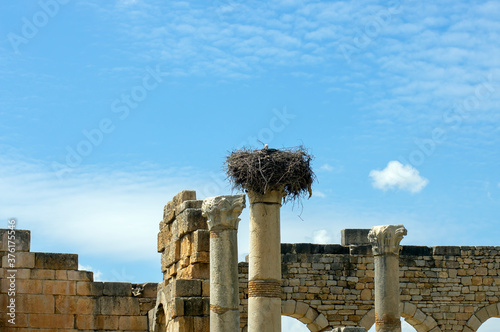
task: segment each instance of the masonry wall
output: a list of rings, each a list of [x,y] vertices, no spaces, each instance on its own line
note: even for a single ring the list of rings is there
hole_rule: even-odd
[[[183,331],[204,332],[209,332],[209,281],[210,277],[209,264],[209,233],[206,218],[202,216],[201,208],[202,200],[196,200],[196,193],[192,191],[181,191],[164,207],[164,215],[160,225],[160,231],[158,235],[158,250],[161,254],[161,268],[163,275],[163,282],[159,284],[158,299],[155,307],[150,314],[150,323],[152,331],[171,332]]]
[[[468,332],[477,330],[481,324],[491,317],[500,317],[500,247],[437,247],[403,246],[400,258],[401,284],[401,315],[419,331],[463,331]],[[360,326],[370,329],[374,322],[374,269],[373,258],[370,246],[315,245],[311,244],[282,244],[282,314],[294,317],[304,322],[311,331],[326,331],[338,326]],[[239,263],[241,324],[242,330],[246,328],[248,291],[247,286],[248,263]]]
[[[155,305],[157,293],[157,283],[136,284],[113,282],[94,282],[92,272],[78,270],[78,255],[74,254],[48,253],[30,252],[30,232],[26,230],[16,230],[15,264],[8,260],[8,230],[0,228],[0,254],[1,258],[0,275],[1,279],[0,296],[0,323],[1,331],[113,331],[148,331],[147,312]],[[10,323],[9,311],[7,307],[11,300],[15,299],[15,325]],[[9,297],[9,290],[15,289],[15,295]],[[15,275],[15,288],[12,282],[11,275]]]

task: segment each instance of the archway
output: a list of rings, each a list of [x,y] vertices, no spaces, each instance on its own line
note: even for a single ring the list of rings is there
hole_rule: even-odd
[[[283,315],[281,316],[282,326],[282,331],[293,332],[308,332],[310,331],[305,324],[298,320],[290,316]]]
[[[496,317],[492,318],[491,318],[484,322],[477,331],[478,332],[496,332],[500,331],[500,318],[494,318]]]
[[[281,312],[283,316],[289,316],[294,318],[305,324],[310,331],[321,331],[329,325],[326,317],[315,309],[311,307],[307,304],[302,302],[298,302],[294,300],[289,300],[285,301],[282,301],[282,308]]]
[[[475,312],[468,321],[464,330],[464,332],[473,332],[477,331],[484,332],[481,330],[479,330],[483,324],[491,318],[500,318],[500,303],[495,303],[484,307]],[[486,329],[489,329],[489,325],[494,323],[489,323],[486,325]],[[497,328],[495,331],[499,331],[500,323]]]
[[[427,332],[431,330],[438,332],[442,331],[437,327],[437,323],[432,317],[425,314],[413,304],[408,302],[405,302],[400,304],[400,315],[404,318],[406,322],[410,325],[418,332]],[[374,324],[375,320],[375,311],[376,310],[372,309],[362,318],[359,324],[360,326],[365,327],[368,332]]]

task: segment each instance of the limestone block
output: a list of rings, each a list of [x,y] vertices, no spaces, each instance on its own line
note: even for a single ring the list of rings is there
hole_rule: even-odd
[[[52,329],[57,329],[55,328],[64,329],[70,329],[74,328],[74,322],[75,320],[74,315],[64,314],[30,314],[29,320],[30,328],[33,329],[39,328]]]
[[[40,269],[68,270],[78,270],[78,255],[74,254],[47,253],[35,253],[35,268]]]
[[[282,307],[281,311],[282,315],[289,316],[290,316],[295,313],[296,301],[294,300],[289,300],[287,301],[283,301],[282,303]]]
[[[68,271],[67,272],[67,279],[69,280],[88,281],[93,281],[93,272],[87,271],[80,271],[70,270]]]
[[[58,314],[85,314],[83,315],[97,314],[96,300],[92,297],[78,296],[55,296],[55,313]]]
[[[103,285],[103,295],[106,296],[131,296],[132,294],[132,287],[131,283],[117,282],[104,282]]]
[[[31,314],[33,313],[48,314],[52,314],[55,312],[54,309],[55,300],[54,296],[50,295],[28,294],[16,294],[16,312],[23,313],[27,313]],[[4,299],[7,299],[6,295]]]
[[[165,248],[164,236],[164,232],[162,231],[160,231],[157,236],[157,252],[161,253],[164,252]]]
[[[78,314],[76,317],[75,324],[75,328],[79,330],[94,330],[97,328],[96,325],[96,317],[93,315],[87,315]]]
[[[369,245],[370,243],[368,240],[368,234],[370,230],[371,229],[342,229],[341,232],[341,245],[345,246],[354,245]]]
[[[139,302],[137,298],[128,297],[108,296],[103,296],[98,299],[98,305],[101,315],[140,315]]]
[[[181,213],[186,209],[190,208],[195,209],[201,209],[203,202],[203,200],[186,200],[179,204],[176,208],[176,213],[177,215]]]
[[[309,307],[306,303],[301,302],[297,302],[296,304],[295,313],[289,316],[296,318],[301,318],[305,316]]]
[[[469,320],[467,323],[467,326],[471,328],[472,330],[477,331],[477,330],[480,326],[482,323],[474,314]]]
[[[124,331],[145,331],[148,329],[147,318],[146,316],[123,316],[119,317],[119,330]]]
[[[198,263],[210,263],[210,253],[208,252],[196,252],[192,254],[190,258],[190,262],[193,264]]]
[[[10,259],[8,255],[4,255],[2,258],[2,267],[5,268],[9,269],[16,268],[31,268],[35,267],[35,255],[34,253],[26,252],[16,252],[15,255],[14,261],[9,261],[9,258]]]
[[[184,315],[187,316],[201,316],[208,313],[208,311],[205,307],[208,305],[205,303],[208,299],[209,298],[195,297],[191,297],[189,298],[184,298]]]
[[[99,331],[106,330],[118,330],[119,326],[119,316],[99,315],[100,316],[96,316],[96,324],[95,322],[96,327]]]
[[[200,280],[178,279],[173,282],[173,290],[172,297],[186,297],[201,296],[202,291],[201,287],[202,285]]]
[[[103,283],[101,282],[92,282],[80,281],[78,282],[77,283],[77,295],[86,296],[102,296],[103,294]]]
[[[12,234],[12,230],[8,229],[0,229],[0,252],[8,252],[10,248],[15,248],[15,253],[22,252],[30,252],[30,230],[24,230],[16,229],[14,234]],[[10,237],[10,243],[8,242]],[[11,245],[14,244],[14,246]]]
[[[64,295],[76,295],[76,281],[72,281],[48,280],[44,280],[43,283],[43,294]]]
[[[194,231],[192,239],[193,243],[192,242],[194,252],[199,252],[201,251],[208,252],[210,247],[210,243],[209,239],[210,233],[208,230],[203,229],[199,229],[199,230]]]
[[[177,272],[177,274],[178,278],[185,279],[209,279],[210,274],[209,265],[210,264],[202,263],[197,263],[188,266],[185,268]]]
[[[176,221],[178,228],[178,236],[181,237],[188,233],[194,232],[199,229],[208,229],[206,217],[203,217],[201,209],[194,209],[188,208],[190,209],[186,209],[176,217]]]
[[[37,280],[19,279],[16,278],[15,283],[15,288],[17,293],[30,294],[42,294],[42,288],[43,284],[41,280]],[[1,280],[0,287],[0,291],[7,293],[7,291],[11,285],[11,279],[5,278]]]

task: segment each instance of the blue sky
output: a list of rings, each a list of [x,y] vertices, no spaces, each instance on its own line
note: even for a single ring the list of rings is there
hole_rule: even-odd
[[[364,1],[356,2],[298,1],[171,1],[117,0],[102,2],[91,0],[46,0],[0,3],[0,219],[17,218],[19,227],[32,230],[32,251],[78,252],[81,264],[95,271],[101,280],[142,282],[161,280],[155,237],[164,206],[180,189],[197,189],[199,199],[232,192],[223,173],[223,161],[228,152],[243,146],[262,148],[260,141],[276,148],[305,145],[315,157],[313,164],[318,180],[313,186],[314,196],[300,205],[282,207],[282,242],[339,243],[342,228],[368,228],[382,224],[404,224],[409,232],[402,244],[435,245],[498,245],[500,193],[500,113],[498,109],[500,97],[500,3],[492,1],[422,3],[415,1]],[[239,236],[241,258],[248,250],[248,210],[243,210]]]

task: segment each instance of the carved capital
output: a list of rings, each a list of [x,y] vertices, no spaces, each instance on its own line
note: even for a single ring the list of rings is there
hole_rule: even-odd
[[[207,224],[210,231],[229,229],[237,230],[240,219],[239,216],[246,205],[245,202],[245,195],[228,195],[222,196],[211,197],[204,200],[202,206],[202,215],[208,218]]]
[[[407,233],[406,228],[402,225],[386,225],[382,226],[376,226],[371,229],[368,235],[368,239],[372,246],[372,250],[374,255],[381,255],[390,254],[399,255],[400,246],[400,242]]]

